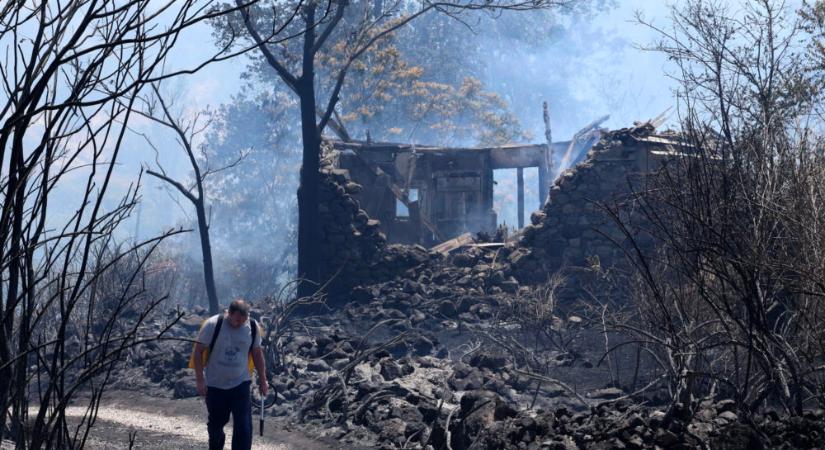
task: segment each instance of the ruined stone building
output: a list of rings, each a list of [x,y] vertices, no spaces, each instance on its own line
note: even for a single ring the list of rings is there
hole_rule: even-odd
[[[541,167],[550,151],[559,152],[575,147],[567,143],[556,143],[548,150],[545,145],[451,149],[396,144],[348,143],[335,142],[322,172],[322,197],[323,249],[325,256],[324,276],[334,280],[329,291],[342,291],[359,284],[387,279],[430,258],[433,252],[426,249],[442,240],[452,238],[464,232],[485,231],[495,227],[496,218],[492,208],[492,171],[502,167]],[[656,133],[651,123],[631,128],[599,133],[597,144],[585,140],[580,155],[571,156],[572,167],[553,180],[543,176],[544,205],[532,214],[531,223],[522,228],[516,242],[510,242],[500,251],[511,275],[522,284],[542,283],[559,270],[591,267],[593,263],[607,269],[625,260],[620,246],[624,238],[602,208],[603,205],[618,204],[645,178],[644,174],[654,171],[665,161],[685,155],[691,149],[674,133]],[[420,246],[387,246],[393,243],[412,243]]]
[[[499,223],[493,207],[494,171],[501,169],[518,169],[517,195],[519,218],[524,217],[524,169],[536,168],[538,172],[538,190],[540,199],[546,199],[551,182],[551,155],[567,155],[573,165],[579,161],[598,138],[598,132],[584,138],[575,142],[557,142],[550,146],[544,144],[465,148],[450,148],[391,143],[349,142],[333,141],[333,146],[337,153],[337,168],[346,172],[347,177],[364,187],[354,196],[369,216],[380,221],[382,231],[391,243],[420,244],[428,247],[466,233],[493,232]]]

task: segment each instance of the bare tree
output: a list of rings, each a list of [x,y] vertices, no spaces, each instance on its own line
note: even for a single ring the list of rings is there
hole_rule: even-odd
[[[212,251],[209,232],[209,222],[204,184],[210,175],[235,167],[243,160],[244,155],[240,154],[237,159],[227,165],[217,168],[210,167],[208,155],[201,146],[199,156],[194,148],[193,140],[210,126],[210,120],[201,121],[202,113],[197,112],[191,120],[186,120],[180,115],[173,115],[170,109],[173,105],[164,99],[157,84],[152,84],[152,90],[154,94],[151,98],[143,98],[142,102],[145,106],[145,110],[141,110],[139,114],[173,131],[177,142],[186,155],[193,173],[193,180],[190,186],[185,185],[168,174],[158,160],[158,150],[149,137],[141,133],[156,154],[156,169],[147,169],[146,173],[169,184],[185,197],[195,208],[202,254],[203,274],[211,314],[219,314],[219,304],[215,282]]]
[[[796,12],[775,1],[744,2],[738,15],[711,1],[693,0],[673,11],[673,31],[657,28],[663,40],[655,47],[676,62],[680,91],[682,130],[687,146],[644,182],[643,187],[624,204],[607,207],[626,238],[620,243],[633,267],[634,304],[611,321],[648,355],[673,395],[674,404],[686,409],[703,395],[733,398],[744,412],[779,406],[794,415],[810,404],[824,405],[825,317],[822,301],[825,296],[825,242],[821,235],[825,220],[825,152],[821,117],[813,113],[821,106],[822,78],[807,56],[802,29]]]
[[[126,349],[164,334],[145,334],[143,323],[164,298],[148,298],[141,268],[153,249],[175,230],[120,251],[101,251],[115,248],[112,233],[130,213],[138,200],[139,179],[117,198],[111,190],[126,128],[133,116],[135,101],[148,84],[181,74],[194,72],[207,64],[248,51],[251,47],[235,49],[221,48],[194,66],[163,73],[163,64],[185,29],[232,12],[237,8],[220,8],[211,1],[185,0],[171,2],[75,0],[41,2],[4,2],[0,8],[0,156],[0,361],[0,442],[10,438],[19,448],[47,448],[82,447],[95,420],[98,403],[117,361]],[[81,389],[89,392],[90,399],[80,421],[71,425],[66,408]],[[120,281],[114,290],[102,288],[101,280],[115,274]],[[123,260],[138,261],[124,268]],[[127,309],[135,314],[120,316]]]

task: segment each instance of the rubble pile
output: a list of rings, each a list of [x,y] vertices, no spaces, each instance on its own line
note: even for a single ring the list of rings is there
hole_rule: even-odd
[[[669,414],[659,409],[641,407],[625,401],[602,403],[583,413],[574,413],[565,408],[558,408],[548,411],[522,411],[517,413],[503,408],[496,398],[483,407],[475,406],[480,401],[475,398],[463,402],[458,416],[463,422],[456,423],[452,449],[550,449],[559,450],[582,449],[684,449],[710,448],[715,449],[796,449],[821,447],[825,430],[825,411],[808,411],[801,417],[782,419],[774,413],[742,419],[732,408],[734,401],[703,402],[694,415],[690,410],[676,408]]]
[[[192,349],[192,343],[208,313],[205,308],[198,306],[191,311],[183,312],[171,309],[165,317],[155,317],[146,321],[141,329],[141,336],[157,336],[164,332],[161,340],[152,341],[130,348],[125,357],[125,363],[111,383],[113,388],[127,390],[139,390],[149,395],[182,398],[197,396],[194,376],[191,370],[187,369]],[[168,328],[169,321],[176,321],[174,326]]]
[[[269,414],[298,424],[310,433],[332,438],[351,448],[427,448],[478,449],[739,448],[813,448],[825,444],[825,411],[809,411],[799,418],[782,418],[774,413],[745,417],[735,411],[733,401],[702,402],[694,411],[675,407],[666,415],[667,404],[646,406],[630,401],[623,390],[605,385],[604,368],[563,358],[555,360],[552,372],[569,383],[578,382],[573,392],[566,387],[525,376],[514,356],[488,342],[473,346],[479,331],[487,330],[494,321],[480,306],[503,309],[504,295],[486,294],[473,303],[468,295],[453,303],[455,311],[442,311],[426,298],[427,284],[419,290],[407,282],[406,292],[393,281],[380,285],[377,299],[360,299],[322,316],[294,318],[302,323],[276,343],[282,364],[272,366]],[[138,389],[150,395],[164,395],[178,398],[196,396],[193,373],[185,367],[191,343],[179,341],[164,341],[135,349],[129,357],[130,367],[116,378],[116,387]],[[169,335],[189,340],[207,315],[203,308],[184,315]],[[252,315],[265,320],[269,310],[261,304]],[[165,318],[149,322],[149,327],[162,328]]]

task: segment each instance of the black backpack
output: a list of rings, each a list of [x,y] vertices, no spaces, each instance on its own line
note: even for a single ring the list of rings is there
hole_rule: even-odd
[[[212,352],[223,323],[224,317],[222,313],[218,318],[214,332],[207,350],[206,355],[202,356],[203,366],[204,368],[208,362],[209,356]],[[248,365],[250,372],[253,370],[254,366],[252,359],[252,351],[258,332],[258,325],[255,320],[250,318],[251,326],[251,336],[252,338],[248,352]],[[189,363],[189,368],[194,368],[195,355],[194,346]]]

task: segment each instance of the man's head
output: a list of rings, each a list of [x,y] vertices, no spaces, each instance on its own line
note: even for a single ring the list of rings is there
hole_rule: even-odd
[[[235,299],[229,305],[227,317],[230,324],[233,328],[237,328],[243,325],[248,319],[250,307],[243,299]]]

